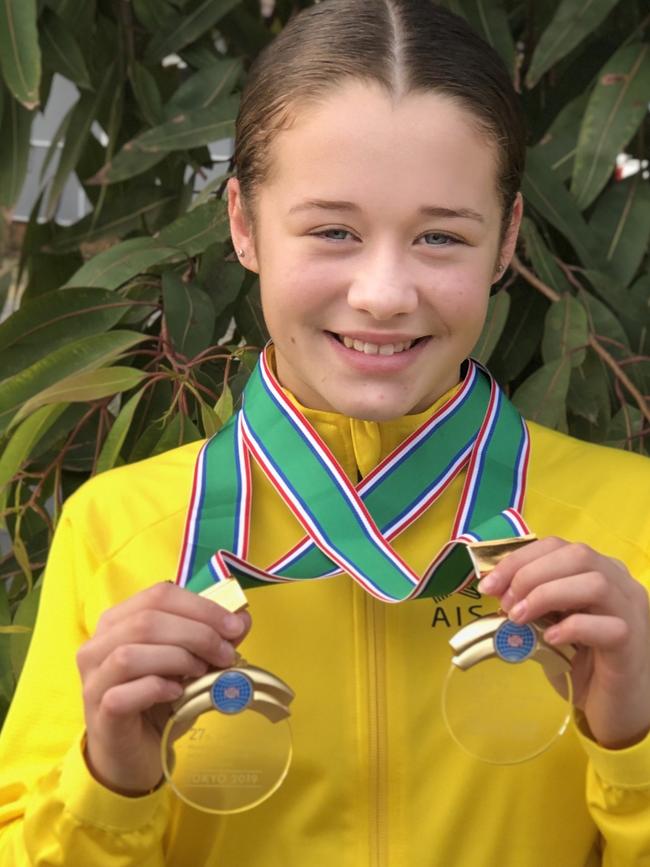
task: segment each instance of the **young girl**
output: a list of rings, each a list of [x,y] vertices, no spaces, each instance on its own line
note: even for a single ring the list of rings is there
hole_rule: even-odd
[[[491,286],[510,262],[522,213],[523,132],[512,87],[498,58],[459,18],[423,0],[327,0],[299,14],[258,61],[249,77],[237,125],[236,175],[228,190],[233,245],[243,265],[259,274],[266,322],[273,341],[245,401],[249,416],[237,423],[260,453],[252,463],[251,541],[238,552],[262,569],[278,563],[304,538],[308,520],[327,522],[360,491],[367,500],[385,566],[368,570],[347,560],[345,532],[323,534],[320,543],[332,577],[249,589],[250,614],[234,614],[172,582],[184,538],[182,581],[232,540],[215,536],[203,546],[192,535],[207,503],[222,504],[221,522],[234,518],[224,482],[235,456],[217,461],[187,515],[199,445],[193,444],[95,478],[67,502],[50,555],[37,627],[15,700],[3,731],[0,764],[0,866],[283,867],[466,865],[470,867],[639,867],[650,862],[650,635],[646,585],[650,580],[649,464],[638,456],[587,444],[520,420],[480,371],[465,361],[481,332]],[[246,657],[284,678],[297,691],[292,710],[294,760],[282,789],[253,811],[220,818],[190,808],[161,783],[160,719],[182,692],[181,681],[230,665],[243,638]],[[478,762],[459,749],[446,730],[439,710],[453,632],[501,605],[518,624],[558,611],[562,619],[545,634],[550,645],[574,644],[574,725],[551,749],[533,761],[506,768]],[[442,561],[436,561],[427,596],[396,603],[451,538],[475,528],[479,510],[523,532],[519,512],[539,539],[510,554],[481,585],[482,596],[445,596]],[[296,439],[300,460],[328,460],[328,481],[302,469],[289,440],[279,437],[280,460],[265,455],[274,431],[254,426],[262,407]],[[485,454],[508,439],[498,426],[484,442],[496,406],[512,420],[516,449],[496,471]],[[455,426],[476,383],[488,383],[485,413]],[[487,476],[504,471],[510,482],[490,489]],[[402,452],[426,441],[427,459]],[[388,478],[402,481],[371,501]]]

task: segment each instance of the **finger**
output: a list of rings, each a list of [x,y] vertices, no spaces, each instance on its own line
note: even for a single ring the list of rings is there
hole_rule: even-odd
[[[588,546],[580,543],[566,543],[556,549],[543,554],[517,569],[511,579],[510,584],[501,601],[502,607],[508,609],[518,600],[523,599],[538,585],[573,575],[596,572],[602,573],[606,580],[613,582],[620,571],[619,567],[614,564]]]
[[[507,611],[509,619],[520,624],[554,612],[581,611],[596,614],[623,616],[626,609],[623,598],[614,583],[608,581],[600,572],[589,572],[546,582],[535,587],[523,598],[507,609],[502,601],[502,607]]]
[[[157,704],[168,703],[177,699],[183,694],[183,688],[177,681],[171,680],[155,675],[151,675],[112,687],[103,696],[99,708],[99,714],[110,727],[116,727],[123,723],[127,718],[141,714]]]
[[[488,575],[479,582],[478,588],[480,592],[498,596],[502,595],[507,589],[517,571],[540,557],[557,550],[568,543],[557,537],[546,537],[543,539],[532,542],[507,555]]]
[[[545,631],[544,638],[550,644],[577,644],[603,651],[617,651],[626,643],[630,632],[627,624],[621,617],[575,613],[565,618]]]
[[[143,610],[153,609],[175,614],[217,628],[224,637],[241,639],[250,625],[250,617],[243,618],[241,613],[231,613],[209,599],[169,582],[160,582],[136,594],[103,613],[98,623],[96,632],[102,632],[113,627],[124,618]]]
[[[206,673],[208,669],[208,664],[183,648],[170,645],[127,644],[118,646],[90,676],[84,686],[84,700],[91,705],[99,704],[104,694],[114,686],[154,674],[169,679],[197,678]]]
[[[81,648],[77,655],[77,663],[82,676],[97,667],[119,646],[132,644],[173,645],[183,648],[212,665],[222,668],[231,665],[235,658],[235,652],[231,643],[220,635],[216,628],[205,623],[162,611],[149,609],[142,609],[133,613],[110,629],[98,634]]]

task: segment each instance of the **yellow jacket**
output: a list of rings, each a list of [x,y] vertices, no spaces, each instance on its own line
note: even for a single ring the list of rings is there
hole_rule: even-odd
[[[253,628],[243,648],[247,658],[282,676],[297,692],[293,707],[294,759],[286,782],[269,801],[249,812],[226,818],[210,816],[183,805],[166,787],[142,798],[127,798],[106,790],[89,775],[79,749],[84,725],[75,651],[93,632],[102,611],[151,584],[174,576],[198,442],[94,478],[67,502],[50,555],[38,620],[29,655],[0,742],[0,867],[203,867],[582,867],[642,867],[650,864],[650,738],[627,750],[605,751],[573,727],[544,755],[516,767],[495,767],[469,759],[451,740],[441,720],[439,691],[450,660],[449,638],[459,626],[495,608],[494,600],[458,595],[437,603],[428,598],[391,606],[375,601],[347,577],[249,590]],[[634,576],[650,587],[650,462],[637,456],[583,443],[531,424],[532,451],[525,518],[538,537],[553,534],[586,543],[625,562]],[[433,410],[380,425],[316,411],[305,411],[351,477],[368,472]],[[251,560],[267,565],[302,537],[301,529],[255,468]],[[396,541],[397,550],[419,571],[448,538],[461,483],[460,477],[434,506]]]

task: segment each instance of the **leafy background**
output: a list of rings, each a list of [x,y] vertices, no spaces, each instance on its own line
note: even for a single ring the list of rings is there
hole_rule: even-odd
[[[39,580],[62,503],[89,476],[214,433],[229,417],[265,337],[257,282],[237,264],[229,241],[221,178],[204,183],[212,164],[207,144],[232,135],[239,93],[249,63],[303,3],[231,0],[0,0],[0,245],[0,306],[6,305],[0,329],[0,519],[12,546],[0,560],[0,722],[5,716],[24,658],[38,604]],[[491,302],[489,318],[476,350],[527,417],[582,438],[644,453],[648,451],[650,366],[648,239],[650,235],[650,183],[639,174],[620,182],[614,179],[615,156],[625,149],[637,157],[646,155],[650,62],[647,6],[640,0],[450,0],[446,5],[465,17],[499,51],[511,72],[527,113],[530,146],[525,181],[526,214],[517,255]],[[78,100],[62,119],[43,167],[52,169],[15,250],[12,212],[26,176],[31,124],[39,106],[46,105],[54,74],[65,77],[78,88]],[[63,187],[75,172],[93,208],[90,214],[69,227],[56,223]],[[174,54],[183,64],[162,62]]]

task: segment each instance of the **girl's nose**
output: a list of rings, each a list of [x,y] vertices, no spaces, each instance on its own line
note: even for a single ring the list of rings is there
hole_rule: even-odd
[[[407,273],[408,269],[404,264],[391,259],[377,257],[373,260],[366,258],[353,280],[348,291],[348,304],[355,309],[369,313],[375,320],[388,320],[398,315],[412,313],[417,309],[418,303],[417,289]]]

